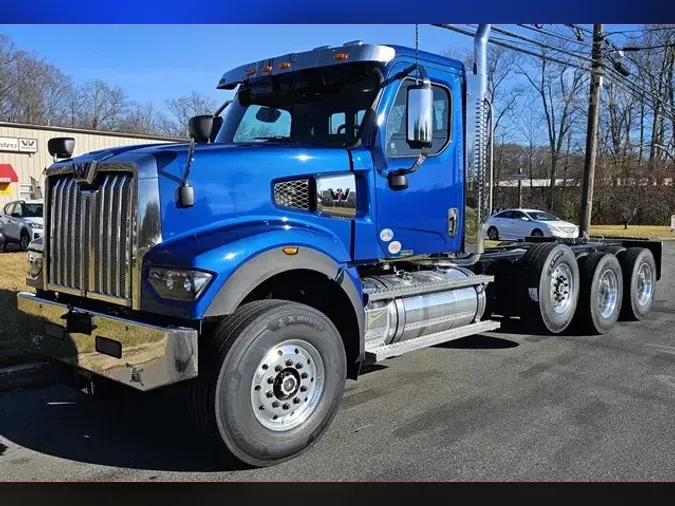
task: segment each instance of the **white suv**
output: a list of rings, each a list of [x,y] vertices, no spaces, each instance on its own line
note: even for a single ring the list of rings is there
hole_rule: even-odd
[[[0,233],[4,238],[5,245],[9,243],[15,243],[19,245],[23,251],[26,251],[30,242],[43,236],[43,200],[19,200],[7,204],[0,213]]]

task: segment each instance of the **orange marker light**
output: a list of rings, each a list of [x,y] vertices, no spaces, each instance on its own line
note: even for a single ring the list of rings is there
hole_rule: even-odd
[[[272,66],[268,65],[262,68],[262,72],[271,72],[272,70]]]
[[[289,62],[284,62],[279,65],[279,69],[283,70],[290,69],[291,67],[291,63]]]
[[[334,55],[334,61],[346,61],[348,58],[348,53],[338,53]]]
[[[297,253],[299,248],[294,246],[290,246],[282,248],[282,250],[285,254],[290,256],[298,254]]]
[[[250,69],[246,71],[246,75],[249,76],[253,75],[257,72],[256,71],[255,69]]]

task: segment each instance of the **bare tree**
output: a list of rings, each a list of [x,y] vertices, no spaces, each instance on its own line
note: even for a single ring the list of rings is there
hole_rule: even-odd
[[[216,101],[196,91],[192,91],[190,94],[173,99],[168,100],[166,103],[167,110],[173,116],[172,120],[166,127],[167,133],[176,137],[185,137],[187,133],[187,128],[188,120],[193,116],[203,114],[211,114],[217,109],[217,105]]]
[[[112,86],[99,79],[95,79],[82,87],[78,92],[82,109],[82,118],[85,127],[93,129],[116,130],[119,128],[119,123],[123,117],[128,107],[128,100],[124,91],[120,86]]]

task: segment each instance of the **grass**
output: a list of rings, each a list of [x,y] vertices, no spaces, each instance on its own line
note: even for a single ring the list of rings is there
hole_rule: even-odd
[[[29,350],[20,337],[18,325],[18,315],[16,297],[18,291],[32,291],[25,283],[26,263],[26,254],[8,246],[6,252],[0,252],[0,367],[30,361],[33,357]]]
[[[664,239],[675,238],[675,232],[671,231],[670,226],[635,225],[629,225],[627,229],[622,225],[591,225],[591,235],[595,237],[630,237],[639,238]]]

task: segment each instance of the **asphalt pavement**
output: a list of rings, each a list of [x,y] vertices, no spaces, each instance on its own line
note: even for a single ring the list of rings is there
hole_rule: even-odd
[[[199,437],[189,418],[182,389],[178,388],[133,397],[123,402],[97,401],[59,385],[0,394],[0,480],[595,480],[675,480],[675,252],[675,242],[666,242],[664,279],[658,284],[654,312],[645,322],[621,323],[606,336],[543,336],[518,333],[518,325],[510,325],[500,331],[456,341],[389,360],[365,373],[358,382],[349,381],[340,412],[325,437],[301,457],[268,469],[250,469],[217,452]]]

